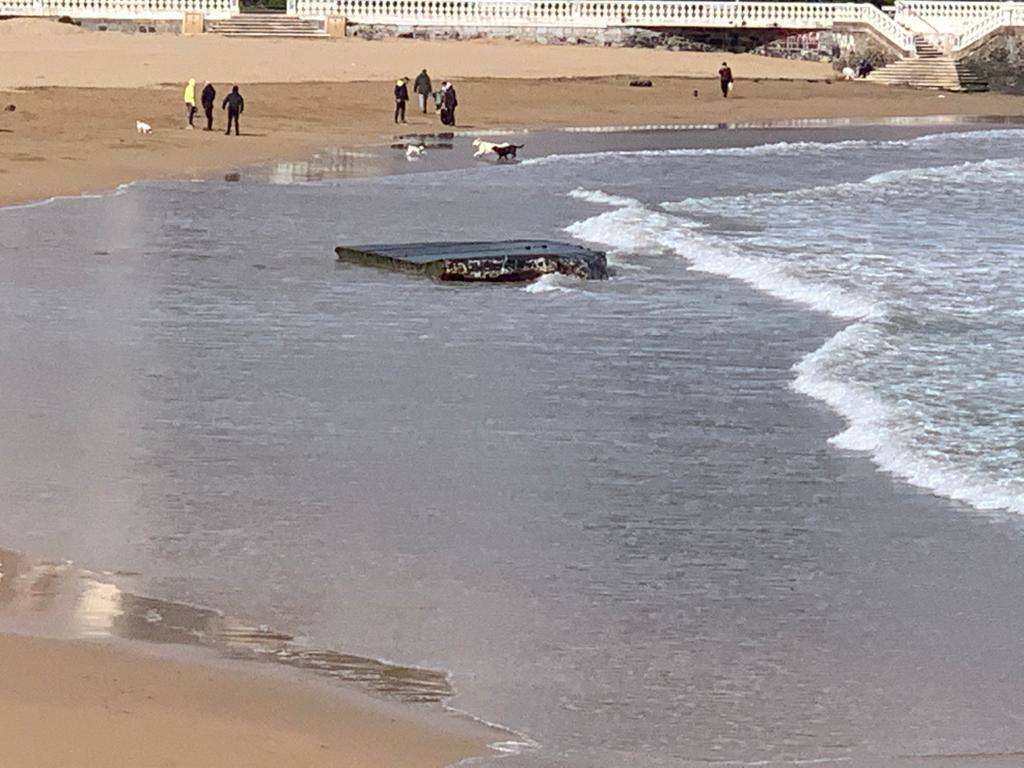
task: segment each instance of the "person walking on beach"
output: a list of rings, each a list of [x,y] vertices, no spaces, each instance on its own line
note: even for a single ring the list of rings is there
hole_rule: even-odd
[[[447,82],[442,83],[441,112],[441,120],[443,124],[450,126],[455,126],[455,110],[458,105],[457,95],[453,85]]]
[[[409,99],[409,95],[407,85],[407,78],[400,78],[396,83],[394,90],[395,104],[394,123],[406,123],[406,104]]]
[[[432,92],[432,84],[426,69],[423,69],[414,82],[414,90],[418,97],[418,105],[422,113],[427,113],[427,101]]]
[[[230,135],[232,123],[234,123],[235,135],[239,136],[239,118],[244,110],[244,100],[240,93],[237,84],[232,89],[231,93],[225,98],[222,104],[222,109],[227,109],[228,120],[227,125],[226,135]]]
[[[195,79],[189,79],[183,93],[187,121],[186,128],[190,130],[194,128],[193,121],[197,110],[195,92],[196,83]]]
[[[719,74],[720,82],[723,98],[727,98],[729,93],[732,88],[732,84],[734,79],[731,69],[724,61],[718,73]]]
[[[212,83],[208,82],[205,85],[201,94],[201,103],[204,110],[207,123],[205,130],[212,131],[214,110],[216,95],[216,91]]]

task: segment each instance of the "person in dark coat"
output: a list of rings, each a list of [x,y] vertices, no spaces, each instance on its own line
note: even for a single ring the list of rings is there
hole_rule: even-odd
[[[731,69],[724,61],[718,73],[719,75],[721,88],[723,97],[727,98],[734,78]]]
[[[417,77],[414,83],[414,91],[418,97],[418,104],[421,112],[426,113],[427,109],[427,101],[432,92],[432,84],[426,69],[424,69]]]
[[[455,110],[458,105],[456,92],[452,84],[445,82],[442,86],[441,111],[441,120],[444,125],[455,126]]]
[[[406,123],[406,104],[409,99],[406,77],[397,81],[394,90],[395,104],[394,123]]]
[[[212,130],[213,122],[215,100],[216,98],[216,91],[212,83],[207,82],[201,94],[201,103],[204,110],[207,122],[205,130],[208,131]]]
[[[235,135],[239,136],[239,118],[244,110],[244,100],[240,93],[237,84],[232,89],[231,93],[225,98],[222,104],[222,109],[227,109],[228,121],[227,126],[226,135],[230,134],[232,123],[234,124],[235,131]]]

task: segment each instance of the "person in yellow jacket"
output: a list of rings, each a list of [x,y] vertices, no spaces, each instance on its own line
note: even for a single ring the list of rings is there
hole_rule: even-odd
[[[184,102],[185,106],[187,123],[186,129],[194,129],[193,120],[197,111],[195,90],[196,88],[196,82],[194,78],[189,80],[184,91]]]

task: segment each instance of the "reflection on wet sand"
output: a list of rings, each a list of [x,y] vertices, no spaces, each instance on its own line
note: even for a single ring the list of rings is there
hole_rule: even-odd
[[[114,581],[117,574],[102,575],[75,568],[68,564],[41,560],[0,549],[0,620],[17,622],[19,626],[44,626],[74,638],[117,638],[146,642],[205,646],[229,658],[275,662],[362,686],[375,693],[409,702],[438,702],[453,694],[445,672],[402,666],[335,651],[305,648],[295,643],[290,635],[262,626],[254,627],[208,609],[136,595],[119,587]]]
[[[377,153],[347,150],[338,148],[332,148],[316,153],[309,160],[280,162],[252,169],[246,174],[249,180],[255,180],[275,184],[289,184],[376,175],[385,171],[389,160]]]

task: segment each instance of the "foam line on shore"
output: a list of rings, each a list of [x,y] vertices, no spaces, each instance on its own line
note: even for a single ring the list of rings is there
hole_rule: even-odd
[[[554,154],[520,161],[519,166],[534,166],[565,162],[592,162],[620,158],[658,158],[720,156],[726,157],[763,156],[789,156],[811,152],[832,153],[874,147],[885,149],[898,149],[989,136],[994,136],[1018,139],[1024,135],[1024,129],[1002,128],[980,130],[946,131],[911,138],[891,139],[847,139],[832,141],[780,141],[744,146],[692,147],[664,149],[610,150],[605,151]],[[621,131],[650,129],[638,127],[617,129]],[[767,126],[748,126],[752,128],[763,128]]]
[[[514,738],[488,743],[488,747],[500,756],[515,755],[528,751],[533,751],[541,749],[542,745],[524,733],[500,724],[492,722],[461,709],[445,704],[444,709],[457,717],[464,718],[490,729],[507,733]],[[488,761],[495,755],[480,755],[468,757],[454,764],[454,766],[466,766]]]
[[[572,224],[565,230],[578,239],[611,247],[619,258],[662,253],[684,257],[692,269],[742,281],[762,292],[852,322],[795,365],[794,390],[825,403],[845,420],[847,427],[828,441],[837,448],[867,453],[878,468],[918,487],[986,511],[1005,510],[1024,514],[1024,496],[1014,484],[1008,485],[914,451],[891,425],[895,416],[881,398],[870,389],[829,376],[827,362],[843,347],[857,346],[859,337],[874,323],[885,321],[885,311],[871,296],[855,294],[824,282],[813,282],[788,274],[784,265],[734,252],[727,242],[706,232],[699,223],[667,212],[684,209],[691,201],[663,204],[655,211],[636,200],[596,190],[576,189],[569,196],[595,204],[609,206],[614,209]],[[1004,167],[1020,167],[1019,159],[982,161],[935,168],[896,170],[875,175],[855,184],[880,185],[899,184],[909,178],[929,178],[937,174],[992,173]]]
[[[798,118],[783,120],[744,121],[709,123],[666,123],[608,126],[587,126],[565,127],[558,130],[568,133],[606,133],[644,131],[648,132],[765,129],[842,128],[881,126],[905,127],[955,125],[961,125],[979,122],[1010,125],[1022,123],[1022,118],[979,115],[975,116],[940,114],[928,116],[903,116],[868,118],[849,117],[821,118]]]
[[[73,195],[56,195],[44,199],[22,203],[17,203],[6,205],[0,205],[0,212],[12,211],[37,208],[64,201],[78,201],[102,199],[119,196],[127,193],[129,189],[138,183],[137,180],[120,184],[110,190],[98,192],[85,192]]]

